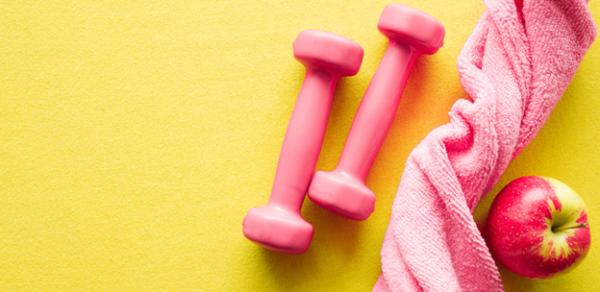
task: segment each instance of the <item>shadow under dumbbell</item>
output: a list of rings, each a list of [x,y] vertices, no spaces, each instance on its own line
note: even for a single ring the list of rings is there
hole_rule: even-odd
[[[291,255],[263,249],[262,254],[272,273],[273,281],[279,285],[281,291],[298,290],[309,279],[319,273],[331,273],[335,271],[342,271],[347,266],[347,262],[353,260],[353,256],[359,248],[358,240],[362,223],[343,218],[317,206],[305,199],[303,217],[314,225],[315,232],[311,246],[306,253],[298,255]]]
[[[322,250],[331,253],[338,253],[342,256],[346,256],[354,254],[359,246],[357,240],[360,235],[362,222],[352,220],[344,218],[318,206],[313,203],[306,200],[303,215],[308,221],[312,222],[315,229],[315,234],[313,240],[313,245],[311,248]]]

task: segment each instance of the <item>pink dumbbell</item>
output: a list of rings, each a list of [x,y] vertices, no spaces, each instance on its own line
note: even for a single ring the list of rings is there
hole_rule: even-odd
[[[317,204],[352,219],[359,220],[365,219],[374,211],[375,195],[365,184],[365,179],[392,123],[403,91],[410,72],[417,57],[422,54],[433,54],[442,46],[444,34],[444,28],[437,20],[417,10],[401,5],[393,4],[387,6],[382,13],[378,26],[379,30],[389,38],[389,46],[365,94],[355,118],[338,167],[332,172],[319,171],[315,174],[308,192],[309,198]]]
[[[270,249],[292,253],[301,253],[307,249],[312,239],[313,227],[301,217],[300,210],[320,152],[336,85],[341,76],[351,76],[357,73],[363,58],[363,49],[354,42],[333,34],[317,31],[304,31],[298,36],[293,45],[295,58],[306,66],[306,76],[300,92],[283,142],[269,204],[263,207],[251,209],[244,219],[243,226],[244,233],[247,238]]]

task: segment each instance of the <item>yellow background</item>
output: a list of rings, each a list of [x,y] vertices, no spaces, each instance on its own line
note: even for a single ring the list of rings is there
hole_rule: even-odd
[[[338,33],[358,41],[366,51],[362,69],[356,77],[340,82],[318,168],[332,168],[336,163],[360,99],[386,47],[386,39],[375,30],[379,14],[388,1],[48,1],[0,1],[0,6],[0,290],[93,290],[318,291],[365,291],[371,288],[379,273],[379,253],[395,191],[408,153],[432,128],[447,121],[447,112],[454,101],[464,95],[458,81],[455,59],[485,7],[480,1],[403,1],[438,17],[447,28],[445,46],[437,54],[417,63],[403,98],[396,121],[367,181],[378,197],[375,213],[364,223],[351,222],[328,213],[306,201],[302,214],[317,228],[311,250],[300,257],[268,252],[244,240],[240,226],[246,211],[267,201],[284,132],[303,78],[303,67],[292,58],[291,42],[302,29],[320,29]],[[600,151],[596,148],[600,139],[600,44],[594,44],[565,95],[533,144],[510,166],[500,185],[518,176],[535,174],[560,178],[578,191],[589,205],[593,237],[600,236]],[[600,244],[595,242],[586,260],[572,272],[548,281],[530,281],[502,271],[507,290],[551,291],[599,288]],[[489,195],[475,217],[482,219],[491,200]],[[600,16],[600,2],[592,0],[591,10]]]

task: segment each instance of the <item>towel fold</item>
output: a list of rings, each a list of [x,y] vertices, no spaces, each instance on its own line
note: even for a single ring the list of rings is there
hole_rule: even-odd
[[[408,159],[392,209],[391,217],[381,252],[382,272],[373,291],[502,291],[503,287],[499,272],[473,219],[472,212],[481,198],[498,180],[512,159],[535,137],[570,82],[582,58],[596,36],[596,29],[585,0],[486,0],[487,9],[463,49],[458,60],[460,80],[470,99],[457,100],[450,112],[450,122],[433,130],[412,152]]]

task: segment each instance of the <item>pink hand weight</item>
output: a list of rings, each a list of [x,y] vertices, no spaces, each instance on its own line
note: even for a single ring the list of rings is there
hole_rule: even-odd
[[[309,247],[313,234],[313,227],[301,217],[300,210],[320,152],[336,85],[341,76],[351,76],[357,73],[362,61],[363,49],[354,42],[333,34],[317,31],[303,31],[294,42],[294,57],[306,66],[306,76],[298,97],[295,108],[288,126],[281,151],[271,195],[270,201],[266,206],[250,209],[243,222],[243,231],[247,238],[269,249],[292,253],[302,253]]]
[[[417,57],[423,54],[434,54],[443,44],[444,28],[437,20],[417,10],[401,5],[393,4],[387,6],[382,13],[378,26],[379,30],[389,38],[389,46],[362,100],[348,137],[338,166],[334,171],[328,172],[319,171],[315,174],[308,192],[309,198],[318,205],[355,220],[364,220],[374,211],[375,195],[365,184],[366,177],[392,123],[410,72]]]

